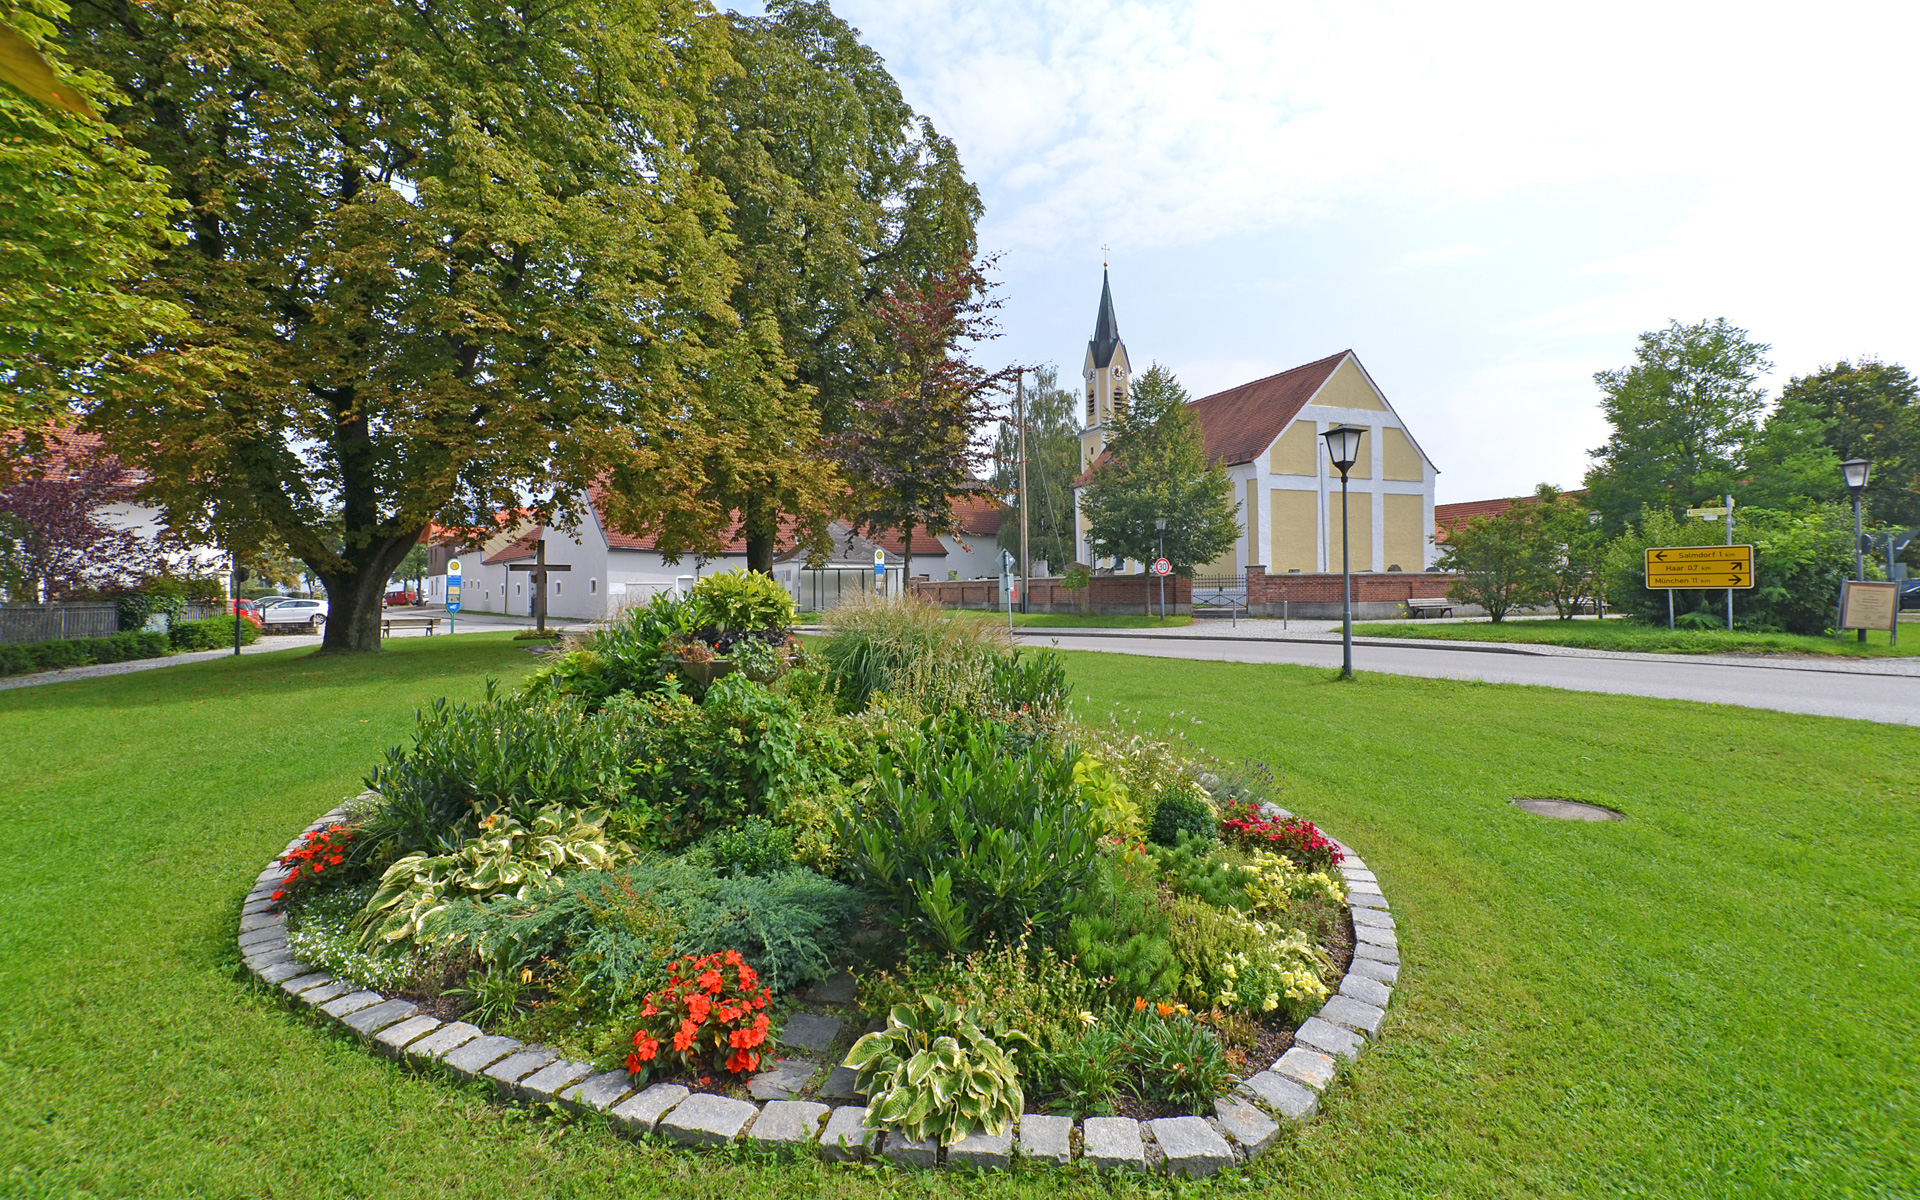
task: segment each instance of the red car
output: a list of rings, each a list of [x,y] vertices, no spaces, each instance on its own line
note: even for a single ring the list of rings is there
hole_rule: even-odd
[[[417,595],[410,589],[396,592],[390,592],[385,595],[385,606],[409,606],[417,603]]]
[[[256,628],[265,629],[260,613],[258,602],[254,600],[242,599],[240,600],[230,600],[228,606],[230,613],[237,612],[251,622]]]

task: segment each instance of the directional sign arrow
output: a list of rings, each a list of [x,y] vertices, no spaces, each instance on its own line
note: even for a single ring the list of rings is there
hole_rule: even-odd
[[[1665,562],[1667,559],[1667,555],[1665,551],[1657,551],[1654,556],[1657,561]]]

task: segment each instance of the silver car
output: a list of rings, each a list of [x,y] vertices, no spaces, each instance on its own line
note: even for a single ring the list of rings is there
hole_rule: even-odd
[[[328,603],[324,600],[290,598],[281,601],[262,611],[260,616],[264,626],[272,629],[305,627],[315,633],[323,631],[327,619]]]

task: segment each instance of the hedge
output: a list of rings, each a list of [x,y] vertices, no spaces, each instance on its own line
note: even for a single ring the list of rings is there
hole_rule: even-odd
[[[174,650],[186,651],[231,648],[234,643],[234,622],[238,619],[233,614],[192,621],[177,622],[172,625],[170,635]],[[259,639],[260,631],[251,621],[241,621],[242,644],[251,644]]]
[[[62,640],[33,643],[0,645],[0,675],[10,675],[101,663],[110,663],[167,656],[172,648],[167,634],[155,632],[124,632],[109,637]]]

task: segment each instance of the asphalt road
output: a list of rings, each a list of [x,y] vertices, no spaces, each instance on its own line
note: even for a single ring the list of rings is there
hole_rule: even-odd
[[[1544,686],[1570,690],[1668,698],[1920,726],[1920,663],[1913,660],[1822,661],[1702,656],[1624,654],[1544,648],[1371,640],[1354,644],[1354,670]],[[1021,632],[1021,642],[1078,650],[1200,660],[1296,664],[1337,670],[1342,662],[1339,639],[1185,635],[1089,634],[1036,629]]]

